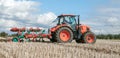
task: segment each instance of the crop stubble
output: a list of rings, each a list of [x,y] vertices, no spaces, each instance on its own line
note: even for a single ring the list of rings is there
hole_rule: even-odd
[[[83,43],[78,44],[74,42],[70,43],[58,43],[42,42],[27,42],[21,43],[5,42],[0,42],[0,58],[120,58],[120,40],[96,40],[98,41],[94,44],[81,44]]]

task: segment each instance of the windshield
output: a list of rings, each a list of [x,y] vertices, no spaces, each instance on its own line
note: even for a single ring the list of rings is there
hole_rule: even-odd
[[[64,16],[66,17],[61,17],[60,16],[59,21],[60,19],[59,24],[67,23],[70,24],[76,24],[76,20],[75,17],[71,16],[73,17],[69,16]]]
[[[61,16],[63,17],[59,17],[55,19],[52,23],[57,22],[59,23],[57,24],[64,24],[62,23],[72,24],[76,24],[76,20],[75,16]]]

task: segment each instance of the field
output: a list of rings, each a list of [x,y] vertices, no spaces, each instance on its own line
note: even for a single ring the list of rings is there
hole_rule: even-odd
[[[120,58],[120,40],[96,40],[98,41],[94,44],[79,44],[74,42],[74,41],[71,43],[52,43],[48,41],[44,42],[25,42],[21,43],[5,42],[0,42],[0,58]]]

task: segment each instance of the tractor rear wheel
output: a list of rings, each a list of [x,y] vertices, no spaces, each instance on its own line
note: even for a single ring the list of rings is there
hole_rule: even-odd
[[[73,38],[73,34],[72,30],[69,30],[71,29],[67,27],[63,27],[59,29],[58,29],[55,34],[55,40],[56,38],[57,42],[62,43],[72,42]]]

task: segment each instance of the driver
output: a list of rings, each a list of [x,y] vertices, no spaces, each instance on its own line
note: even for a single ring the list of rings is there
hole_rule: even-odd
[[[72,23],[70,19],[70,17],[65,17],[63,21],[63,23],[73,24]]]

